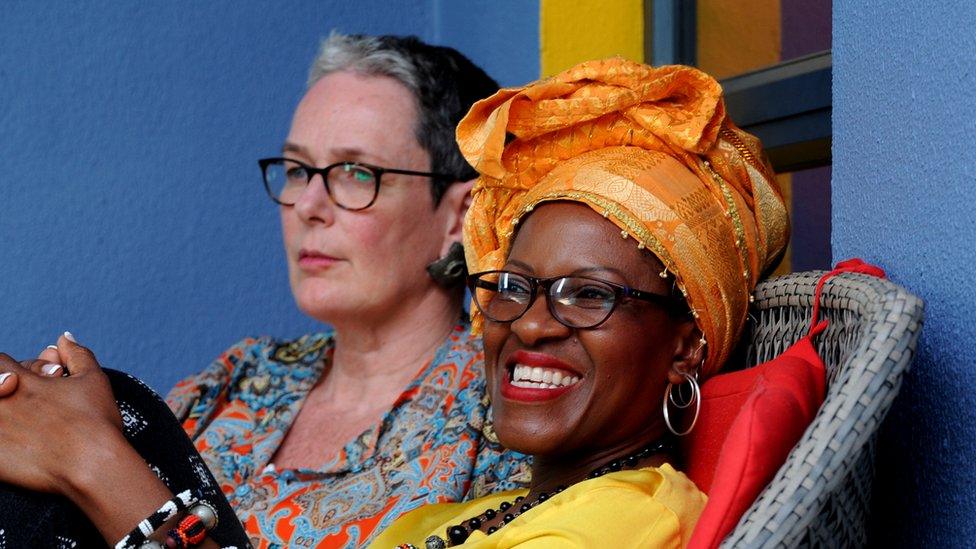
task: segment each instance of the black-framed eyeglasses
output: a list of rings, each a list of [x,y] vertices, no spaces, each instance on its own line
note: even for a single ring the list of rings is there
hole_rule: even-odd
[[[567,327],[579,329],[595,328],[607,320],[618,305],[627,297],[655,304],[673,311],[681,309],[682,301],[676,297],[643,291],[600,279],[582,276],[565,276],[546,278],[539,278],[504,270],[496,270],[471,274],[468,278],[468,285],[476,305],[485,317],[496,322],[512,322],[524,315],[532,305],[538,294],[538,288],[544,288],[549,311],[555,319]]]
[[[276,157],[262,159],[258,161],[262,171],[265,188],[272,200],[282,205],[293,206],[300,198],[308,184],[316,174],[320,175],[330,198],[338,207],[352,211],[367,209],[374,203],[378,194],[382,175],[387,173],[418,176],[450,181],[456,179],[449,175],[408,170],[385,168],[358,162],[341,162],[332,164],[322,168],[317,168],[289,158]]]

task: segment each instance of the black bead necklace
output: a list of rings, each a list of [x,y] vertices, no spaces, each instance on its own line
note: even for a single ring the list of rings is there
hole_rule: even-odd
[[[481,528],[483,524],[491,521],[501,514],[503,518],[498,525],[489,527],[486,533],[490,535],[523,513],[544,502],[567,488],[562,485],[550,492],[541,492],[528,502],[523,496],[519,496],[513,502],[503,501],[497,510],[489,508],[484,512],[448,529],[447,539],[434,535],[426,539],[425,544],[426,549],[441,549],[459,545],[465,542],[472,532]],[[674,441],[670,438],[663,438],[625,457],[613,460],[591,471],[586,478],[591,479],[613,472],[620,471],[624,468],[633,468],[644,459],[658,453],[672,449]],[[413,547],[408,544],[399,547]]]

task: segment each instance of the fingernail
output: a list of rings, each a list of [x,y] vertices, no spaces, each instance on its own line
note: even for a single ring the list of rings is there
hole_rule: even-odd
[[[57,375],[62,369],[62,365],[58,364],[47,364],[41,367],[42,372],[46,375],[53,376]]]
[[[65,331],[63,335],[68,340],[74,343],[78,343],[77,342],[75,338],[71,332],[67,331]]]
[[[51,344],[53,345],[49,345],[45,348],[50,349],[56,350],[58,349],[57,345],[55,345]]]
[[[12,374],[12,373],[7,372],[5,373],[0,373],[0,385],[3,385],[6,381]]]

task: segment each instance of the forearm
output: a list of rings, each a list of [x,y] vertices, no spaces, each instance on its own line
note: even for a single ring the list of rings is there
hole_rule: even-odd
[[[195,449],[164,403],[143,385],[121,373],[101,370],[89,351],[62,337],[59,341],[59,358],[73,374],[65,379],[52,379],[22,368],[10,358],[0,354],[0,372],[21,377],[14,393],[0,400],[0,483],[8,483],[28,491],[57,494],[72,502],[91,523],[84,527],[89,536],[93,527],[108,544],[115,544],[153,514],[154,539],[163,542],[168,532],[184,519],[185,512],[160,526],[160,507],[173,499],[174,491],[213,485],[213,479],[202,479],[209,474],[195,469]],[[246,534],[235,526],[233,511],[219,492],[206,494],[205,506],[224,519],[217,531],[225,542],[238,546],[246,545]],[[125,404],[142,427],[123,435],[123,423],[117,403]],[[204,507],[191,506],[210,531],[216,523]],[[198,534],[192,518],[181,525]],[[164,475],[169,488],[156,474]]]
[[[84,447],[64,481],[65,495],[83,511],[109,543],[115,543],[130,531],[142,520],[151,514],[174,495],[119,432],[104,432],[101,437],[92,437]]]

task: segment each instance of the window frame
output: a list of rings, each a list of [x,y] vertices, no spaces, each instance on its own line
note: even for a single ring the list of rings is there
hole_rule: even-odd
[[[727,112],[740,128],[759,137],[776,172],[783,173],[831,164],[832,124],[832,55],[830,49],[720,80],[725,93]],[[697,2],[684,0],[645,0],[645,58],[657,65],[676,63],[694,65],[696,60]]]

